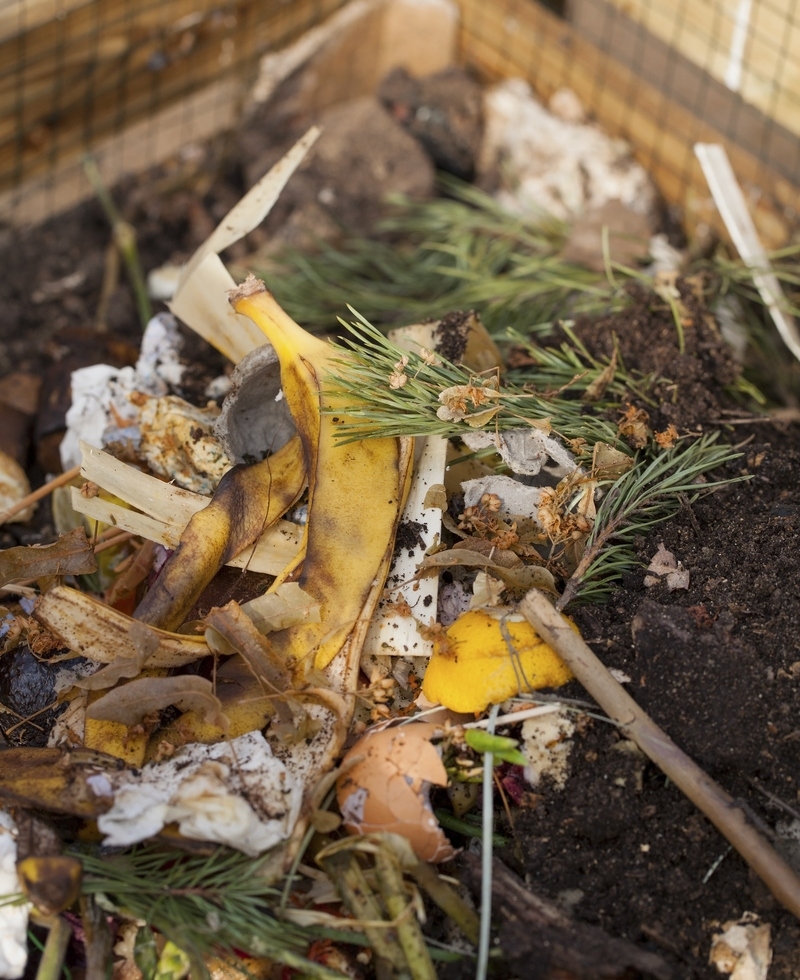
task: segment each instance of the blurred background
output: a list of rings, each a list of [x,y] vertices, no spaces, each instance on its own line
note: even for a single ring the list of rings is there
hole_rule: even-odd
[[[0,223],[27,224],[51,217],[92,193],[80,164],[87,150],[94,154],[107,185],[161,161],[185,146],[231,128],[264,84],[264,61],[315,30],[346,7],[373,8],[372,27],[367,16],[347,54],[332,65],[326,100],[350,97],[392,65],[392,51],[381,50],[380,2],[329,0],[0,0]],[[800,59],[800,27],[795,0],[702,0],[451,0],[457,15],[456,60],[486,81],[519,75],[545,100],[567,85],[608,133],[626,138],[667,202],[682,211],[689,230],[700,221],[715,221],[706,185],[693,154],[695,140],[725,144],[767,245],[774,248],[790,241],[800,199]],[[392,15],[420,28],[415,44],[424,46],[430,0],[404,0]]]

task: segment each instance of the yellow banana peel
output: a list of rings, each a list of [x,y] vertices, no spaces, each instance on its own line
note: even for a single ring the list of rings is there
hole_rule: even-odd
[[[85,721],[83,745],[85,749],[95,750],[117,758],[130,767],[139,768],[144,764],[150,735],[144,726],[130,727],[118,721],[91,717],[87,714]],[[143,669],[141,676],[161,677],[167,675],[168,671],[162,668]],[[88,694],[87,707],[108,692],[104,690],[90,690]]]
[[[182,624],[199,596],[220,568],[257,540],[264,530],[275,523],[300,498],[306,483],[304,449],[300,439],[296,435],[272,455],[252,466],[237,465],[225,474],[208,506],[194,514],[184,530],[178,547],[172,554],[152,587],[134,612],[135,618],[163,630],[174,631]]]
[[[251,276],[229,295],[235,312],[248,316],[265,334],[274,347],[280,361],[283,392],[303,446],[309,482],[309,514],[301,555],[277,580],[296,578],[303,590],[321,605],[321,622],[306,623],[270,634],[271,644],[289,660],[300,675],[309,667],[326,668],[342,649],[354,652],[374,611],[387,574],[399,518],[409,490],[413,452],[411,439],[376,438],[339,445],[335,439],[337,428],[347,417],[335,414],[336,403],[324,390],[325,377],[347,354],[305,331],[283,310],[263,283]]]

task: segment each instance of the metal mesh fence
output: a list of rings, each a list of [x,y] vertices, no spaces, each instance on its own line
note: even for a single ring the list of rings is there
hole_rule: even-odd
[[[573,88],[603,127],[630,140],[641,162],[651,171],[666,200],[702,220],[707,192],[692,150],[695,141],[724,142],[757,214],[757,222],[771,245],[791,238],[800,201],[800,18],[796,0],[566,0],[456,0],[461,12],[461,59],[487,79],[522,74],[545,99],[563,85]],[[286,45],[343,4],[345,0],[0,0],[0,216],[37,221],[79,194],[81,156],[87,149],[99,154],[113,175],[134,171],[232,122],[238,99],[264,53]]]
[[[800,25],[794,0],[715,0],[699,3],[693,0],[665,3],[648,0],[621,3],[573,0],[569,16],[577,32],[604,50],[634,75],[663,93],[665,107],[671,99],[701,122],[718,130],[727,141],[751,153],[767,172],[773,172],[792,182],[800,173],[800,64],[790,53],[800,54]],[[674,161],[676,171],[686,177],[692,162],[686,155]],[[631,110],[637,109],[641,88],[632,84],[629,93]],[[657,139],[650,148],[654,155],[665,152]]]
[[[0,216],[37,221],[79,197],[85,185],[80,173],[80,159],[87,150],[97,155],[107,176],[114,178],[150,165],[191,140],[202,138],[230,124],[242,93],[262,54],[286,45],[338,7],[345,0],[304,0],[298,3],[281,0],[0,0]]]
[[[566,3],[536,3],[529,0],[462,0],[464,59],[489,77],[521,74],[545,100],[563,85],[574,89],[588,109],[609,132],[629,139],[641,163],[650,171],[667,202],[681,206],[691,225],[716,218],[693,148],[698,141],[725,145],[767,243],[775,247],[791,238],[800,206],[800,60],[800,15],[794,0],[570,0]]]

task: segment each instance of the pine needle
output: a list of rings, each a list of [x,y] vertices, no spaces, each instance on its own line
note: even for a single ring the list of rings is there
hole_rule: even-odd
[[[321,244],[315,254],[289,251],[279,257],[281,275],[264,274],[282,307],[306,327],[328,330],[348,302],[362,311],[370,321],[382,327],[439,317],[456,309],[478,309],[489,332],[500,333],[509,328],[550,332],[552,320],[582,312],[603,311],[625,302],[625,291],[596,273],[563,261],[558,254],[566,240],[567,226],[549,216],[523,220],[509,214],[487,194],[453,178],[443,177],[440,184],[446,196],[422,203],[394,197],[394,214],[378,226],[378,238],[349,238],[335,245]]]
[[[633,548],[633,539],[652,526],[674,515],[686,499],[690,502],[720,486],[749,478],[739,477],[707,480],[708,474],[741,455],[728,445],[717,443],[718,434],[713,433],[692,441],[685,441],[649,461],[641,458],[634,467],[611,484],[598,508],[593,529],[588,538],[582,559],[568,581],[556,608],[560,610],[580,595],[583,601],[599,601],[605,598],[622,576],[637,564]]]
[[[338,321],[351,334],[339,342],[347,354],[339,361],[340,369],[327,378],[326,393],[338,406],[329,412],[349,417],[337,430],[342,442],[374,437],[446,435],[452,437],[476,427],[504,431],[529,425],[555,432],[566,439],[582,438],[590,446],[598,441],[619,444],[617,426],[596,414],[587,414],[579,396],[601,371],[602,365],[589,366],[578,360],[574,366],[587,369],[564,382],[558,371],[548,375],[543,365],[537,379],[558,381],[557,386],[547,384],[542,392],[534,384],[521,386],[499,380],[496,375],[477,375],[438,356],[433,362],[426,351],[409,352],[391,343],[373,324],[351,307],[357,322]],[[459,422],[441,418],[444,392],[459,387],[464,389],[465,418]],[[476,421],[479,412],[494,408],[498,411],[483,423]],[[575,398],[562,397],[565,387],[571,387]]]
[[[256,860],[227,848],[217,848],[208,856],[191,855],[159,845],[147,844],[122,854],[111,856],[80,855],[84,868],[83,893],[103,896],[127,917],[141,920],[164,935],[189,956],[197,975],[208,975],[203,959],[211,953],[233,956],[242,951],[257,957],[266,957],[299,970],[303,975],[328,980],[341,977],[339,973],[306,959],[302,954],[316,936],[277,918],[274,912],[280,901],[280,890],[269,883],[265,870],[271,855]]]

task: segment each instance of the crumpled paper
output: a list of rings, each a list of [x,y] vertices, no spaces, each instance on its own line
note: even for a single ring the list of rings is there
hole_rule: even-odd
[[[271,751],[269,744],[260,732],[251,732],[232,740],[209,745],[194,743],[181,749],[168,760],[150,763],[140,771],[128,770],[109,776],[114,801],[112,807],[98,818],[98,827],[107,846],[127,846],[151,838],[169,823],[176,823],[183,837],[223,844],[255,857],[289,837],[299,816],[303,790],[302,784]]]
[[[25,902],[18,905],[6,905],[0,908],[0,977],[15,980],[23,976],[27,962],[28,951],[27,934],[29,913],[31,908],[30,903]],[[5,810],[0,810],[0,895],[12,895],[21,891],[16,869],[17,855],[16,826],[10,815]]]
[[[474,451],[490,448],[494,448],[512,472],[529,476],[537,475],[544,466],[550,465],[550,473],[561,476],[576,470],[577,464],[572,454],[556,439],[535,428],[520,428],[497,433],[493,431],[482,430],[460,433],[461,440]]]
[[[611,137],[595,125],[581,121],[575,113],[568,113],[569,118],[560,118],[537,101],[528,82],[517,78],[504,80],[488,90],[485,99],[486,130],[478,169],[483,174],[499,168],[500,174],[513,174],[513,182],[506,180],[495,196],[508,211],[520,215],[540,215],[543,211],[565,221],[617,199],[636,212],[646,214],[653,211],[655,199],[653,186],[645,170],[636,161],[629,145],[624,140]]]

